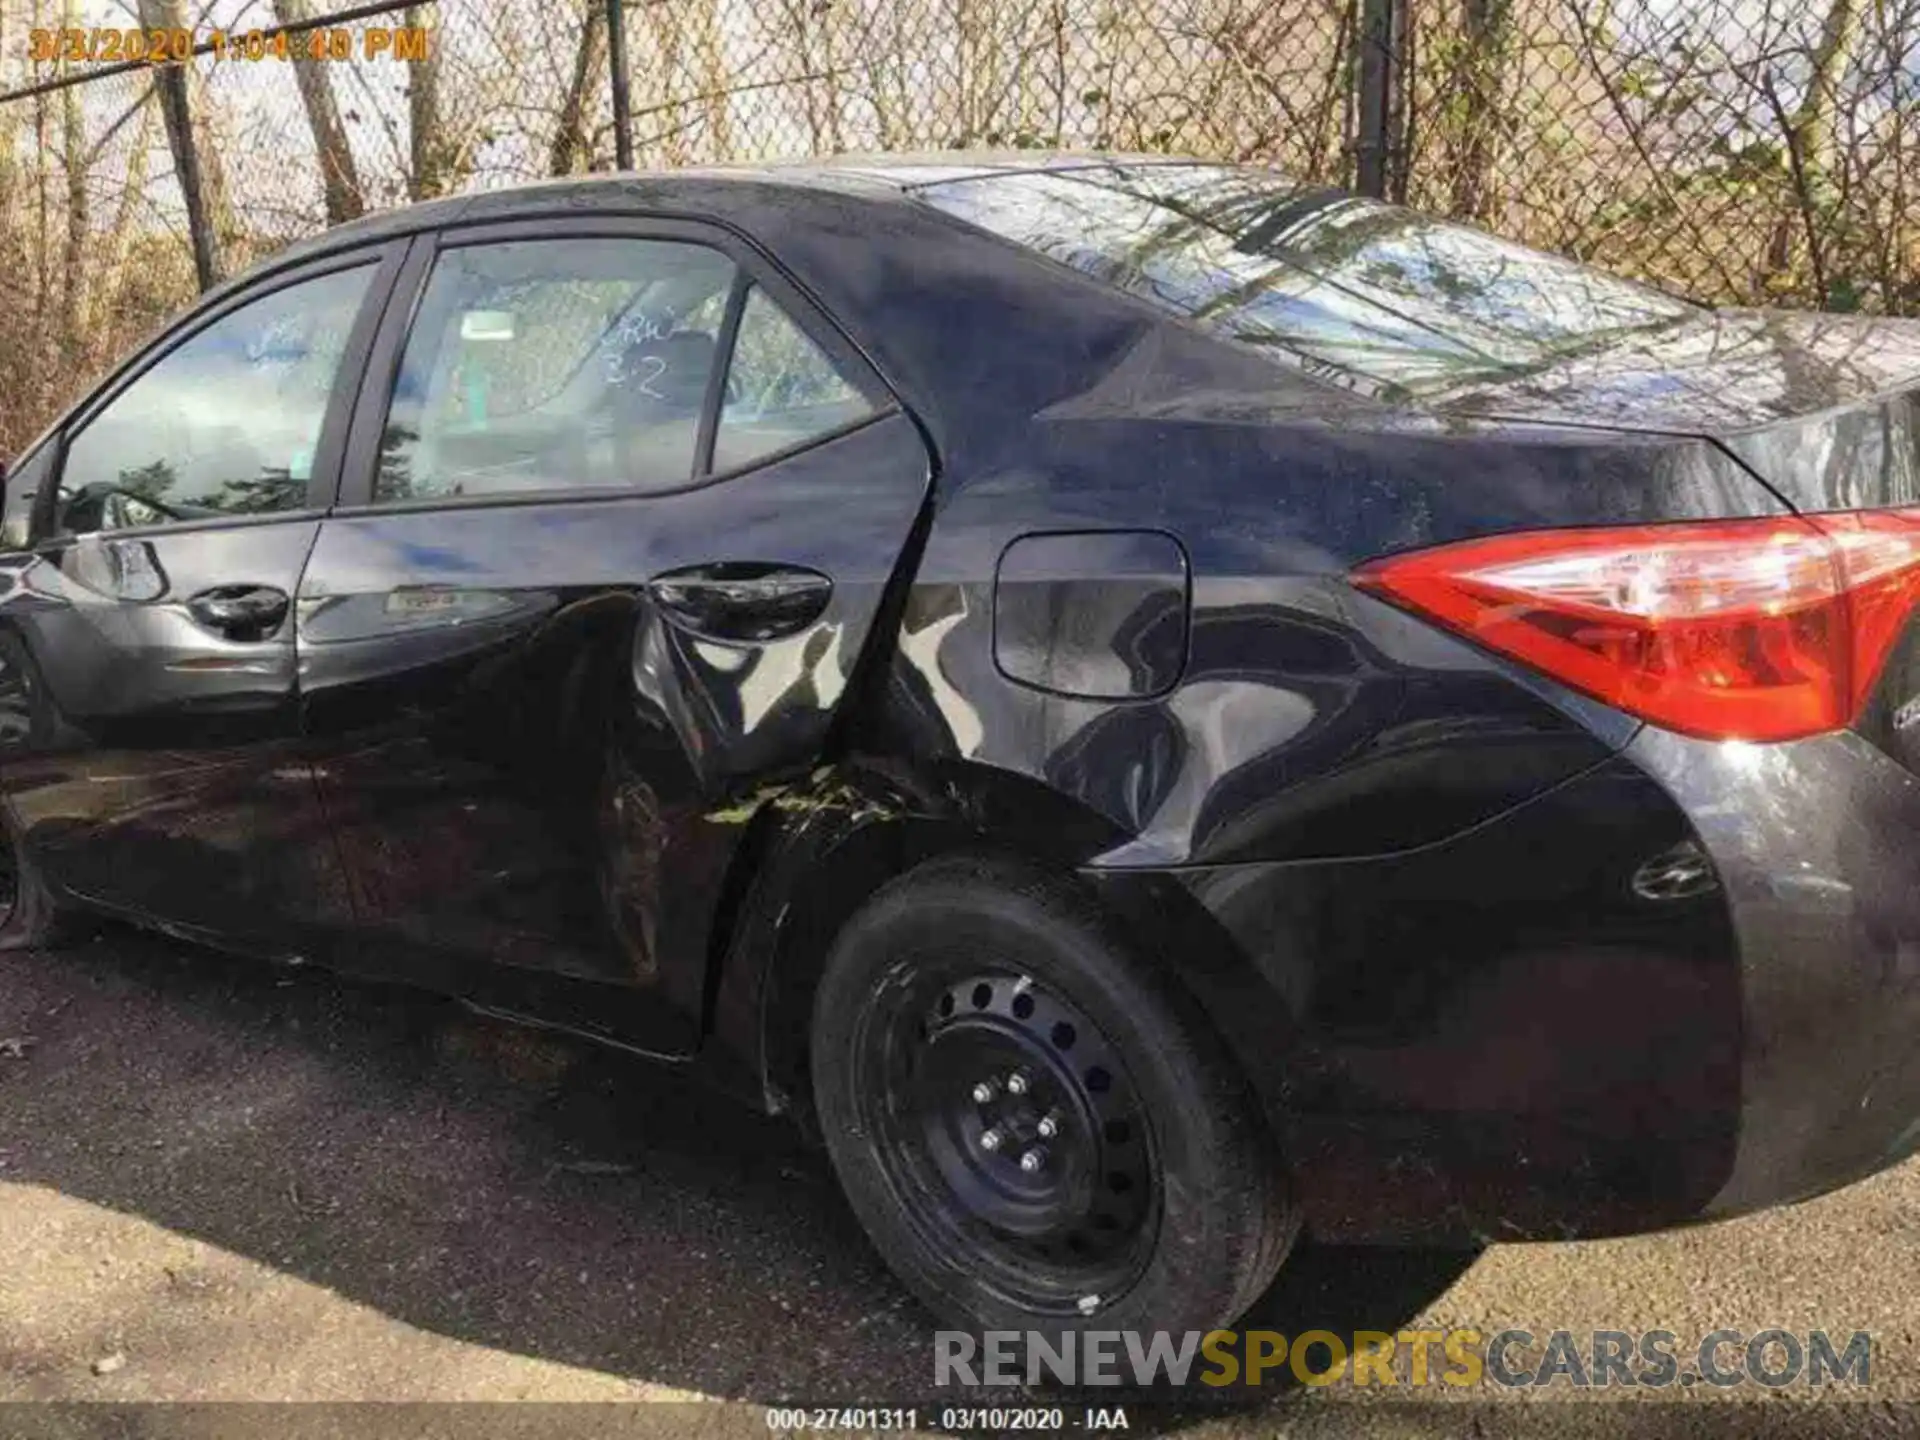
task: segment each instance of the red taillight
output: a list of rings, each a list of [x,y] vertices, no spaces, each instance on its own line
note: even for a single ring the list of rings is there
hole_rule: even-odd
[[[1858,714],[1920,591],[1920,509],[1787,518],[1519,533],[1449,545],[1373,561],[1354,572],[1354,583],[1614,706],[1669,729],[1700,737],[1776,741],[1843,728]]]

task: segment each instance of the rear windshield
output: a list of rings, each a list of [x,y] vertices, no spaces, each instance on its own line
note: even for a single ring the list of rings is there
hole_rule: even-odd
[[[1342,192],[1304,187],[1275,171],[1239,166],[1146,163],[993,175],[928,185],[915,193],[941,209],[1334,381],[1391,398],[1429,398],[1456,387],[1522,375],[1696,315],[1697,308],[1650,288],[1468,228]]]

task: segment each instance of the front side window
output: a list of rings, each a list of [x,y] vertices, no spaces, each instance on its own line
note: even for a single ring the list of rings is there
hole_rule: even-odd
[[[838,430],[872,413],[873,407],[837,370],[829,357],[757,285],[748,291],[739,319],[728,372],[724,404],[715,433],[713,470],[724,473]]]
[[[307,503],[314,455],[351,330],[375,273],[370,263],[280,288],[208,325],[148,368],[68,442],[55,519],[56,533],[76,533],[304,508]]]
[[[1455,386],[1519,375],[1695,315],[1697,308],[1636,283],[1472,229],[1380,202],[1301,185],[1276,172],[1249,167],[1172,163],[1100,166],[998,175],[933,184],[916,192],[934,206],[1332,380],[1398,397],[1434,397]]]
[[[373,498],[382,503],[594,488],[669,489],[693,478],[701,422],[734,273],[732,261],[711,247],[688,243],[612,238],[580,238],[473,245],[446,250],[437,258],[412,326],[385,429]]]

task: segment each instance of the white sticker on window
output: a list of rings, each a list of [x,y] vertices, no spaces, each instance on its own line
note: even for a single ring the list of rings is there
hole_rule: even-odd
[[[515,317],[513,312],[496,310],[475,310],[462,313],[460,331],[462,340],[488,342],[511,341],[515,336]]]

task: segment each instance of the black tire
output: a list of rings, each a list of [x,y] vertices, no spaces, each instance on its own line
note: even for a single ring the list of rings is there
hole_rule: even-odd
[[[929,862],[884,887],[843,929],[830,952],[812,1010],[811,1065],[814,1102],[833,1164],[852,1206],[887,1263],[938,1316],[969,1328],[1061,1333],[1090,1329],[1205,1330],[1232,1323],[1258,1298],[1282,1263],[1299,1228],[1275,1145],[1249,1088],[1189,995],[1129,950],[1074,887],[999,860],[952,856]]]

